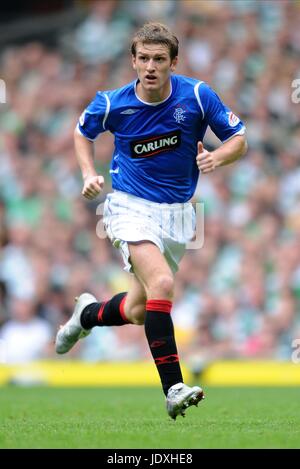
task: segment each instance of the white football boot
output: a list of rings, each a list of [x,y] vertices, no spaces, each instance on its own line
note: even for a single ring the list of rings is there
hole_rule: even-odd
[[[192,405],[198,406],[198,403],[204,398],[204,394],[202,389],[198,386],[190,387],[182,383],[177,383],[170,388],[167,395],[166,402],[167,411],[170,417],[176,420],[177,415],[185,416],[185,410]]]
[[[63,354],[69,351],[75,344],[78,340],[85,337],[91,333],[91,329],[87,330],[82,327],[80,320],[81,315],[84,308],[90,304],[97,302],[97,299],[92,295],[88,293],[83,293],[77,298],[75,298],[76,304],[72,315],[65,325],[60,328],[56,336],[55,347],[57,354]]]

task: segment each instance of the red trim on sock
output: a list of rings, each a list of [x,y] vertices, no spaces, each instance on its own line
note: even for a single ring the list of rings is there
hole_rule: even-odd
[[[159,300],[151,299],[146,301],[146,310],[149,311],[155,311],[167,313],[171,313],[172,306],[172,302],[168,300],[164,300],[160,299]]]
[[[120,316],[121,316],[125,323],[129,323],[129,321],[125,314],[125,310],[124,310],[126,298],[127,298],[127,295],[125,295],[122,300],[119,307]]]
[[[102,319],[102,317],[105,305],[107,304],[107,302],[103,302],[100,307],[98,314],[98,320],[99,322],[103,322]]]
[[[177,354],[171,354],[166,356],[155,358],[155,364],[159,366],[160,365],[170,363],[174,363],[179,361],[179,358]]]

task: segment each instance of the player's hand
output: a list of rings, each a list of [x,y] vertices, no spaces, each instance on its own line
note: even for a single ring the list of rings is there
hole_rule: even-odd
[[[82,195],[88,199],[91,200],[97,197],[102,190],[104,186],[104,180],[103,176],[89,176],[84,179],[84,185],[82,191]]]
[[[198,153],[196,157],[196,161],[198,168],[201,172],[202,173],[208,173],[214,171],[216,167],[216,163],[213,156],[213,153],[208,151],[204,149],[203,144],[200,140],[197,145],[197,149]]]

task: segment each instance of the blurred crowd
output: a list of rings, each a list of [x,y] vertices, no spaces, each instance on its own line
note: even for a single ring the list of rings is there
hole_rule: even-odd
[[[6,82],[7,104],[1,104],[0,125],[0,338],[5,346],[7,362],[22,362],[38,358],[54,358],[53,341],[57,329],[72,313],[75,296],[87,290],[103,301],[128,288],[130,274],[124,273],[120,255],[108,240],[97,236],[96,229],[101,220],[99,206],[111,188],[109,169],[114,139],[107,133],[100,136],[96,145],[97,168],[107,178],[104,193],[95,201],[87,201],[81,197],[82,181],[73,146],[73,131],[80,114],[97,91],[119,87],[134,79],[129,52],[131,36],[137,27],[147,20],[158,20],[172,27],[180,41],[180,59],[177,72],[206,81],[246,124],[249,147],[247,155],[238,163],[201,177],[193,202],[203,202],[205,213],[205,235],[203,248],[187,251],[177,277],[173,315],[181,357],[196,371],[208,362],[222,358],[266,358],[290,360],[293,339],[300,337],[300,102],[292,98],[294,80],[300,79],[300,2],[273,0],[268,1],[104,0],[82,5],[82,20],[73,28],[62,32],[55,46],[49,47],[46,41],[7,45],[0,53],[0,77]],[[143,329],[137,325],[111,328],[98,328],[66,357],[90,360],[132,360],[150,358]],[[206,148],[213,149],[221,143],[209,130],[204,143]]]

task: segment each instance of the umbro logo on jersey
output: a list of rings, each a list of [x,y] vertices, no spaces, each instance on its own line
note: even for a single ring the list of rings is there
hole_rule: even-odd
[[[130,143],[131,151],[131,157],[134,158],[150,157],[150,156],[179,147],[181,143],[181,130],[177,130],[163,135],[153,137],[149,137],[144,139],[134,141]]]
[[[129,108],[131,109],[127,109],[121,112],[120,114],[131,115],[137,112],[139,110],[137,109],[133,109]]]

